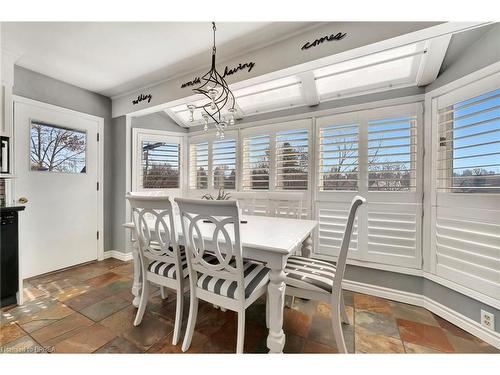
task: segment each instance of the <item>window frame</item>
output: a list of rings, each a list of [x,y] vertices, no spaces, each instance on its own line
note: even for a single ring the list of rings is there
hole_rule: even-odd
[[[175,195],[180,195],[185,187],[185,178],[186,142],[186,135],[181,133],[158,130],[139,128],[132,128],[132,171],[131,175],[132,179],[132,191],[143,192],[148,192],[155,193],[168,191]],[[179,188],[143,188],[139,180],[142,170],[142,141],[152,141],[174,143],[179,144],[180,151],[179,154]]]
[[[188,156],[187,167],[187,190],[192,193],[195,192],[208,192],[212,193],[217,191],[220,189],[214,187],[214,181],[213,174],[214,170],[213,165],[213,143],[219,141],[214,132],[201,134],[188,137],[187,152]],[[203,189],[193,188],[191,185],[191,172],[192,174],[191,165],[191,147],[197,144],[208,142],[208,171],[207,188]],[[223,189],[229,191],[236,191],[239,189],[240,171],[240,160],[241,156],[239,150],[240,141],[239,138],[239,132],[236,130],[230,130],[225,132],[225,136],[224,140],[228,140],[235,139],[235,159],[236,157],[235,166],[236,174],[235,189]]]
[[[241,162],[239,166],[240,171],[236,174],[241,176],[238,186],[238,190],[244,192],[257,192],[261,191],[270,192],[299,192],[308,193],[312,191],[313,175],[313,169],[314,161],[309,156],[307,170],[308,180],[306,189],[276,189],[278,183],[276,175],[276,135],[281,132],[285,131],[294,130],[306,129],[308,134],[308,155],[314,155],[313,148],[315,143],[312,119],[310,117],[302,119],[287,121],[282,121],[271,124],[246,128],[241,130],[240,135],[241,144],[243,145],[246,138],[268,135],[270,139],[269,174],[269,189],[244,189],[242,183],[242,178],[244,158],[241,155]]]

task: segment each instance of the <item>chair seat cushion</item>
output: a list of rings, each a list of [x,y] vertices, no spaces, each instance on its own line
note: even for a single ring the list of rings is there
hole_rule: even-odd
[[[248,261],[244,261],[244,274],[245,298],[249,298],[252,294],[268,283],[269,279],[269,269],[263,265],[255,262]],[[199,274],[197,285],[198,287],[213,293],[234,299],[238,297],[238,289],[237,282],[235,281],[215,277],[205,274]],[[233,260],[232,264],[234,267],[234,262]]]
[[[335,276],[336,268],[334,264],[325,261],[297,256],[291,256],[288,259],[285,269],[286,276],[285,281],[286,284],[292,287],[315,291],[332,293],[333,281]]]
[[[162,276],[167,277],[172,279],[176,279],[177,275],[176,274],[175,264],[166,262],[158,261],[151,261],[148,267],[148,271],[156,274]],[[188,276],[188,271],[187,260],[184,246],[179,246],[181,257],[181,266],[184,279]],[[173,250],[170,246],[169,250]]]

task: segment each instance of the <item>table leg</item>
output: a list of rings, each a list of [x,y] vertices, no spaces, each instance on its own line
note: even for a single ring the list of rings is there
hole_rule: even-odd
[[[302,250],[301,248],[302,256],[305,257],[309,258],[312,256],[313,250],[313,243],[312,234],[311,234],[303,241],[302,246]]]
[[[132,251],[133,259],[134,273],[133,278],[132,293],[135,297],[132,303],[135,307],[139,307],[140,296],[142,288],[141,268],[140,259],[137,247],[138,245],[136,241],[132,239]]]
[[[267,339],[267,345],[270,353],[282,353],[285,342],[285,335],[282,328],[283,326],[283,310],[284,304],[285,286],[284,282],[285,278],[285,274],[282,268],[278,269],[271,269],[270,274],[270,281],[268,287],[269,319],[269,331]]]

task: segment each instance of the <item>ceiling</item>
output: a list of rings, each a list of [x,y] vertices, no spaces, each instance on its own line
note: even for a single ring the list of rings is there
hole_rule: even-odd
[[[111,97],[181,74],[201,68],[209,63],[212,40],[212,31],[210,22],[78,22],[2,22],[2,48],[19,56],[17,65],[65,82]],[[320,25],[320,23],[302,22],[225,22],[217,24],[217,46],[219,61],[236,56],[243,50],[247,51],[279,40],[306,29]]]

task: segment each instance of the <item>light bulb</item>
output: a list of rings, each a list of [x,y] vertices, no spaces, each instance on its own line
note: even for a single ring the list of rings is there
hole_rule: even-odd
[[[235,116],[236,110],[235,108],[231,108],[228,110],[229,114],[229,125],[234,125],[235,123]]]
[[[220,137],[220,133],[218,130],[216,133],[216,137],[219,138]]]
[[[187,106],[190,112],[190,122],[194,122],[194,111],[196,107],[193,105],[189,105]]]
[[[221,132],[220,137],[220,139],[224,139],[225,135],[224,136],[224,132]]]

